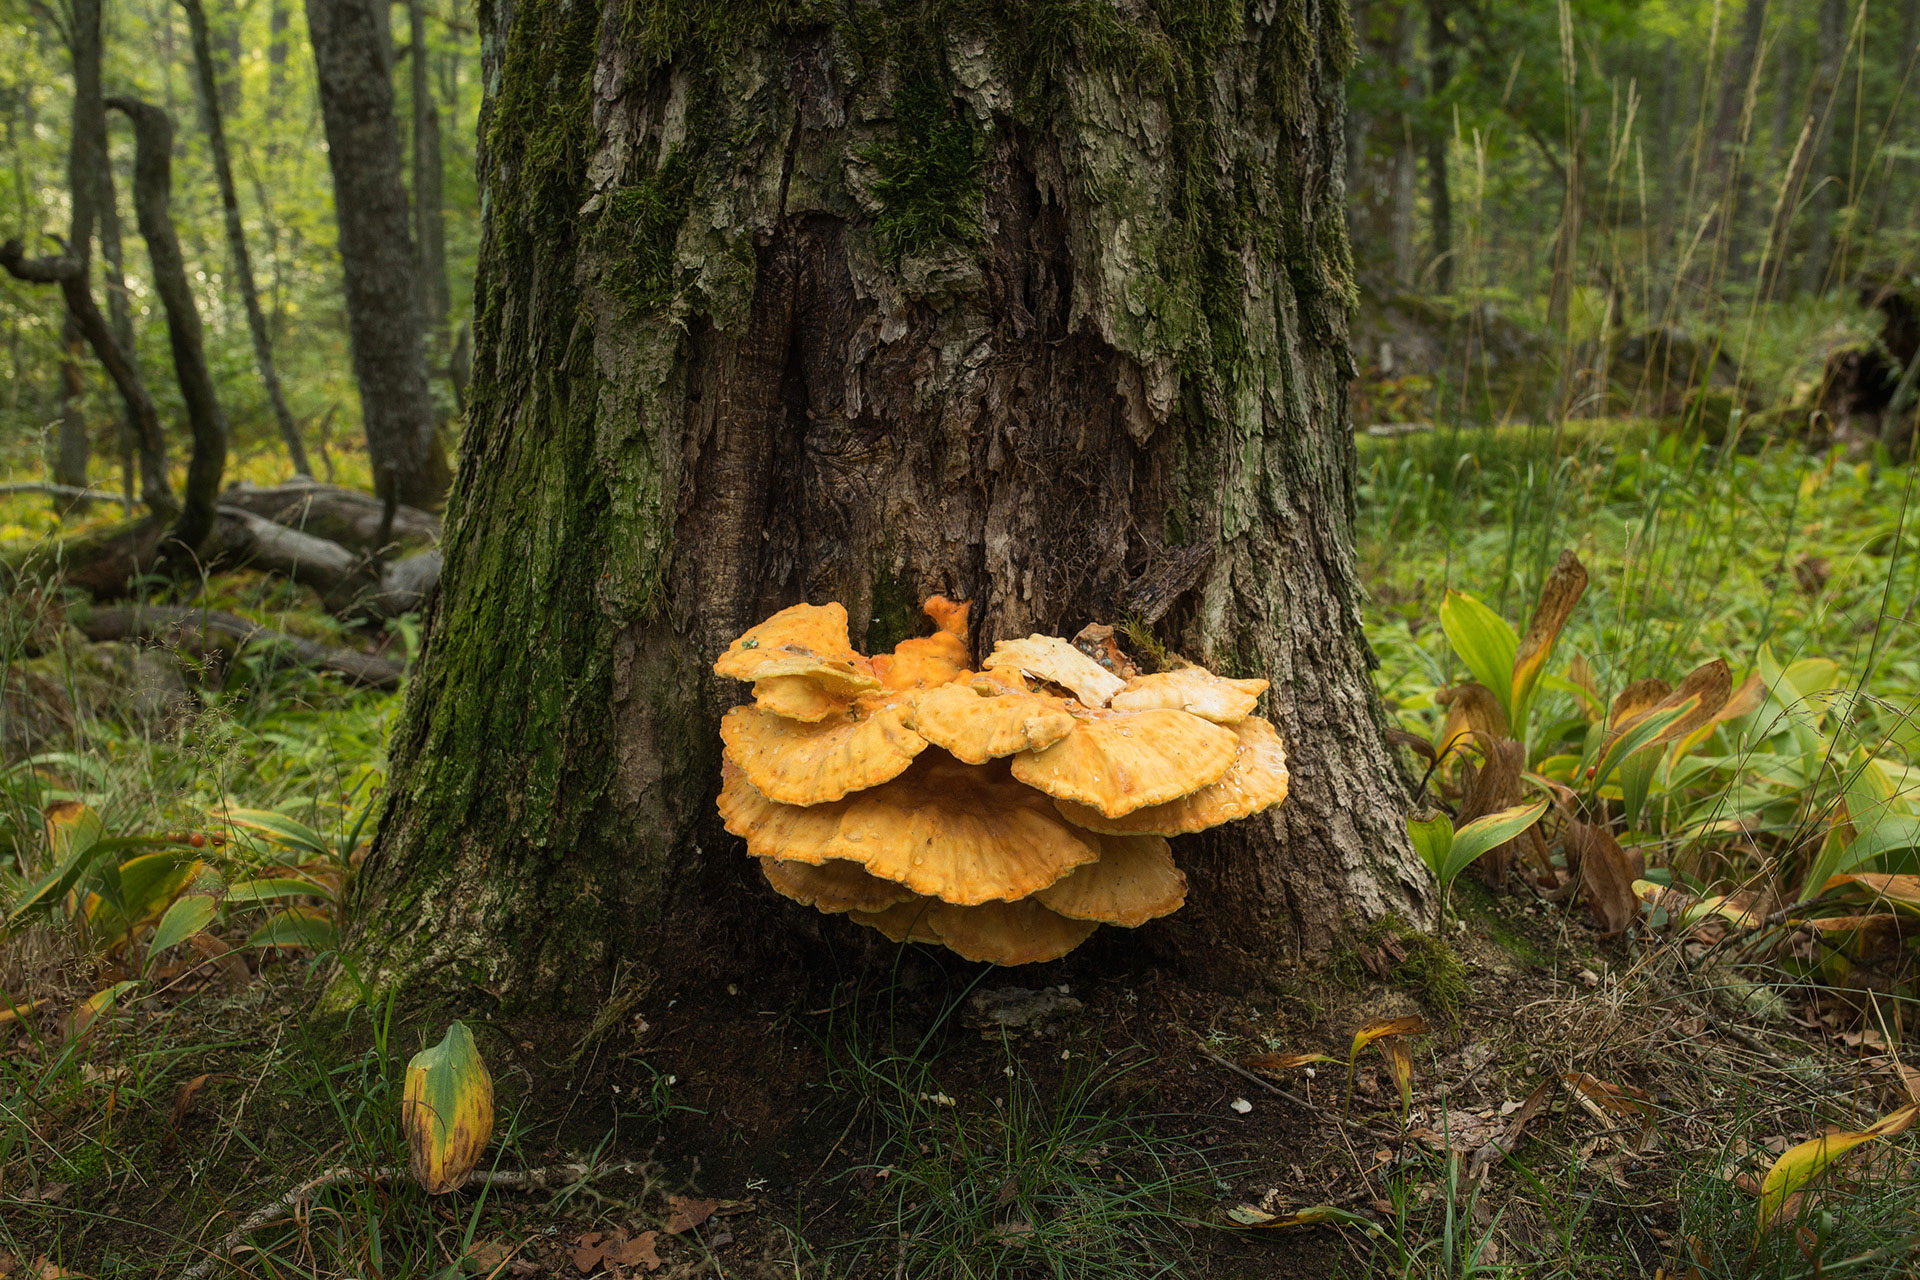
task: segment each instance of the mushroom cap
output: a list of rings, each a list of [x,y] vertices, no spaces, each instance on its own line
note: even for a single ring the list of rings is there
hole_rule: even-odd
[[[718,806],[727,830],[745,839],[753,855],[818,864],[836,857],[860,863],[873,875],[904,884],[913,891],[964,905],[1026,896],[1099,856],[1095,838],[1072,830],[1046,798],[1008,778],[1005,767],[968,767],[938,753],[930,753],[888,784],[831,802],[802,807],[774,802],[756,789],[742,768],[727,767]]]
[[[1176,910],[1185,902],[1187,879],[1174,864],[1167,840],[1158,836],[1102,835],[1100,860],[1077,868],[1033,897],[1052,911],[1070,918],[1133,927]]]
[[[1024,639],[998,642],[983,666],[988,669],[1012,667],[1070,690],[1081,703],[1092,708],[1104,707],[1109,699],[1125,687],[1126,682],[1106,669],[1066,640],[1034,634]]]
[[[983,764],[989,759],[1047,747],[1071,731],[1076,722],[1060,699],[1027,691],[1017,671],[974,675],[921,693],[915,703],[916,730],[928,741],[969,764]]]
[[[879,687],[865,659],[850,647],[845,607],[836,602],[821,606],[801,604],[784,609],[736,639],[713,666],[717,675],[752,681],[786,675],[808,675],[830,692],[856,693]]]
[[[753,706],[734,707],[722,718],[721,733],[728,755],[754,787],[777,803],[814,806],[885,783],[901,774],[926,747],[926,741],[910,728],[911,701],[901,696],[858,698],[843,711],[811,724],[784,718]]]
[[[965,643],[969,638],[970,601],[955,602],[941,595],[936,595],[928,598],[923,604],[923,610],[941,632],[951,633]]]
[[[872,912],[856,910],[848,912],[848,918],[860,924],[877,929],[896,943],[915,941],[938,943],[942,940],[932,927],[930,909],[936,900],[912,894],[909,899],[884,909]]]
[[[1011,902],[995,901],[973,906],[961,906],[927,898],[917,898],[877,912],[850,911],[848,919],[879,930],[895,942],[924,941],[941,943],[968,960],[1008,965],[1041,962],[1059,958],[1080,944],[1098,927],[1098,922],[1076,920],[1057,914],[1031,898]]]
[[[931,636],[904,640],[888,655],[878,655],[870,662],[884,689],[896,691],[938,687],[970,672],[971,655],[964,640],[947,631],[938,631]]]
[[[1190,666],[1163,673],[1140,676],[1128,681],[1125,689],[1113,697],[1109,705],[1117,710],[1177,709],[1223,725],[1237,723],[1251,713],[1270,682],[1263,679],[1237,679],[1219,676],[1199,666]]]
[[[816,723],[839,711],[845,711],[849,703],[848,697],[831,695],[809,675],[781,675],[758,680],[753,684],[754,704],[762,710],[786,719]]]
[[[1160,709],[1130,712],[1085,709],[1074,713],[1077,723],[1069,734],[1042,750],[1022,752],[1012,758],[1012,774],[1018,780],[1059,799],[1079,802],[1113,818],[1184,796],[1217,781],[1231,769],[1238,742],[1233,731],[1180,711]]]
[[[1133,811],[1122,816],[1109,816],[1086,804],[1057,799],[1056,807],[1073,825],[1105,834],[1151,834],[1170,836],[1200,831],[1280,804],[1287,795],[1289,778],[1283,745],[1275,727],[1263,718],[1249,717],[1232,727],[1237,743],[1233,765],[1219,780],[1186,796]]]
[[[772,858],[761,858],[761,867],[770,885],[783,896],[830,913],[853,911],[877,912],[902,902],[915,899],[919,896],[899,884],[870,875],[858,864],[836,859],[815,865]]]
[[[1013,901],[993,901],[974,906],[961,906],[940,902],[930,906],[928,923],[943,945],[969,960],[1012,965],[1056,960],[1079,945],[1099,926],[1097,921],[1068,919],[1031,897]]]

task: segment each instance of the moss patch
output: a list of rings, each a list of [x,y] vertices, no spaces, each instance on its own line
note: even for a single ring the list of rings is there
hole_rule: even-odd
[[[606,279],[607,288],[638,317],[662,311],[673,297],[675,249],[678,233],[692,205],[693,173],[681,151],[675,148],[648,179],[610,194],[599,232],[610,264]]]
[[[879,172],[873,190],[882,206],[873,223],[883,256],[892,265],[945,242],[973,244],[983,239],[982,215],[984,135],[955,99],[930,34],[923,28],[914,42],[900,51],[892,103],[896,125],[893,136],[869,149],[866,156]]]

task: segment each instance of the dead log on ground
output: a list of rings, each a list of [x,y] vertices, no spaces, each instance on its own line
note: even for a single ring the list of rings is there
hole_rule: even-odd
[[[378,540],[383,511],[382,499],[358,490],[328,484],[301,481],[264,487],[243,483],[229,487],[220,497],[221,505],[236,508],[369,555],[384,550]],[[396,507],[391,539],[402,546],[428,546],[438,541],[441,521],[430,513],[405,505]]]
[[[397,689],[403,672],[402,663],[349,649],[335,648],[273,630],[234,614],[185,606],[132,605],[78,611],[68,619],[92,641],[144,641],[177,647],[198,655],[216,651],[236,655],[250,645],[269,644],[280,648],[301,665],[334,672],[355,684],[383,690]]]

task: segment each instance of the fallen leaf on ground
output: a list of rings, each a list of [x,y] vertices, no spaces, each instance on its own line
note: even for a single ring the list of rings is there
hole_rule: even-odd
[[[607,1249],[605,1233],[595,1231],[583,1233],[577,1240],[574,1247],[570,1251],[570,1256],[576,1268],[583,1274],[588,1273],[595,1269],[605,1257]]]
[[[466,1273],[488,1280],[501,1274],[513,1256],[514,1250],[500,1241],[489,1240],[476,1242],[468,1247],[461,1261]]]
[[[212,1077],[210,1073],[203,1073],[183,1083],[177,1090],[166,1133],[162,1141],[162,1151],[170,1151],[177,1144],[179,1127],[191,1108],[194,1099]]]
[[[1227,1218],[1237,1225],[1264,1229],[1326,1225],[1356,1226],[1373,1233],[1378,1233],[1379,1229],[1373,1221],[1361,1214],[1331,1206],[1316,1206],[1285,1214],[1268,1213],[1251,1205],[1240,1205],[1227,1210]]]
[[[674,1195],[669,1195],[668,1199],[670,1215],[666,1230],[670,1234],[679,1234],[703,1224],[720,1206],[720,1201],[713,1199],[699,1199]]]
[[[631,1237],[623,1230],[616,1229],[609,1240],[604,1256],[607,1263],[623,1266],[642,1265],[650,1272],[659,1268],[663,1264],[656,1251],[657,1231],[647,1231]]]

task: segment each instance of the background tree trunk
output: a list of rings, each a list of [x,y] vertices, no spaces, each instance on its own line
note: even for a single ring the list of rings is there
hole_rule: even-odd
[[[189,22],[203,124],[222,203],[225,233],[236,283],[242,297],[259,374],[267,392],[275,421],[296,476],[310,477],[312,473],[294,418],[285,398],[274,360],[270,335],[253,274],[225,136],[220,93],[214,65],[206,15],[200,0],[179,0]]]
[[[378,492],[396,492],[401,503],[426,508],[440,505],[449,475],[429,392],[408,204],[402,177],[387,45],[387,7],[382,0],[307,0],[306,8],[328,145],[355,373]]]
[[[1352,51],[1344,3],[1271,14],[1164,0],[1131,19],[1097,5],[1040,34],[1013,3],[966,21],[935,4],[856,8],[836,25],[755,25],[717,4],[649,22],[621,3],[482,3],[490,97],[482,127],[488,205],[468,432],[426,649],[393,743],[389,809],[360,881],[351,950],[363,978],[577,1006],[597,1001],[617,963],[669,966],[676,981],[733,972],[863,932],[776,898],[716,817],[719,714],[744,695],[708,669],[734,634],[795,600],[842,600],[869,652],[923,630],[915,602],[932,591],[974,601],[975,643],[1132,617],[1180,652],[1234,674],[1265,674],[1294,770],[1293,795],[1273,814],[1175,844],[1193,885],[1186,909],[1137,932],[1106,930],[1089,945],[1099,962],[1173,961],[1201,981],[1236,983],[1386,913],[1426,917],[1430,882],[1404,841],[1403,790],[1369,686],[1352,549],[1353,451],[1345,406],[1351,272],[1343,223],[1341,85]]]
[[[444,202],[439,117],[432,95],[427,34],[425,0],[408,0],[411,40],[409,64],[412,117],[412,196],[422,310],[427,334],[430,365],[446,358],[448,348],[447,333],[450,298],[443,210]]]
[[[109,323],[115,338],[137,367],[137,346],[124,270],[124,254],[111,159],[102,171],[101,201],[98,209],[103,281],[108,304]],[[116,436],[120,455],[123,494],[131,501],[136,491],[136,427],[123,413]]]
[[[154,287],[165,311],[175,373],[189,421],[192,443],[184,500],[168,539],[178,552],[194,552],[210,531],[226,452],[227,426],[206,361],[201,325],[170,211],[172,122],[164,109],[123,95],[107,102],[131,120],[136,138],[134,201],[138,226],[148,250]]]
[[[74,93],[68,157],[70,216],[66,256],[76,262],[82,286],[90,292],[92,243],[96,219],[106,183],[108,158],[102,84],[102,0],[70,0],[67,35],[73,70]],[[85,384],[76,364],[62,377],[63,403],[54,477],[57,483],[86,488],[90,448],[84,401],[73,392]],[[73,340],[77,320],[64,341],[70,363],[77,345]]]
[[[1444,100],[1452,78],[1452,37],[1448,24],[1448,0],[1428,0],[1429,119],[1424,140],[1428,180],[1431,238],[1432,283],[1435,292],[1444,296],[1452,292],[1453,260],[1453,225],[1449,163],[1452,123]]]

